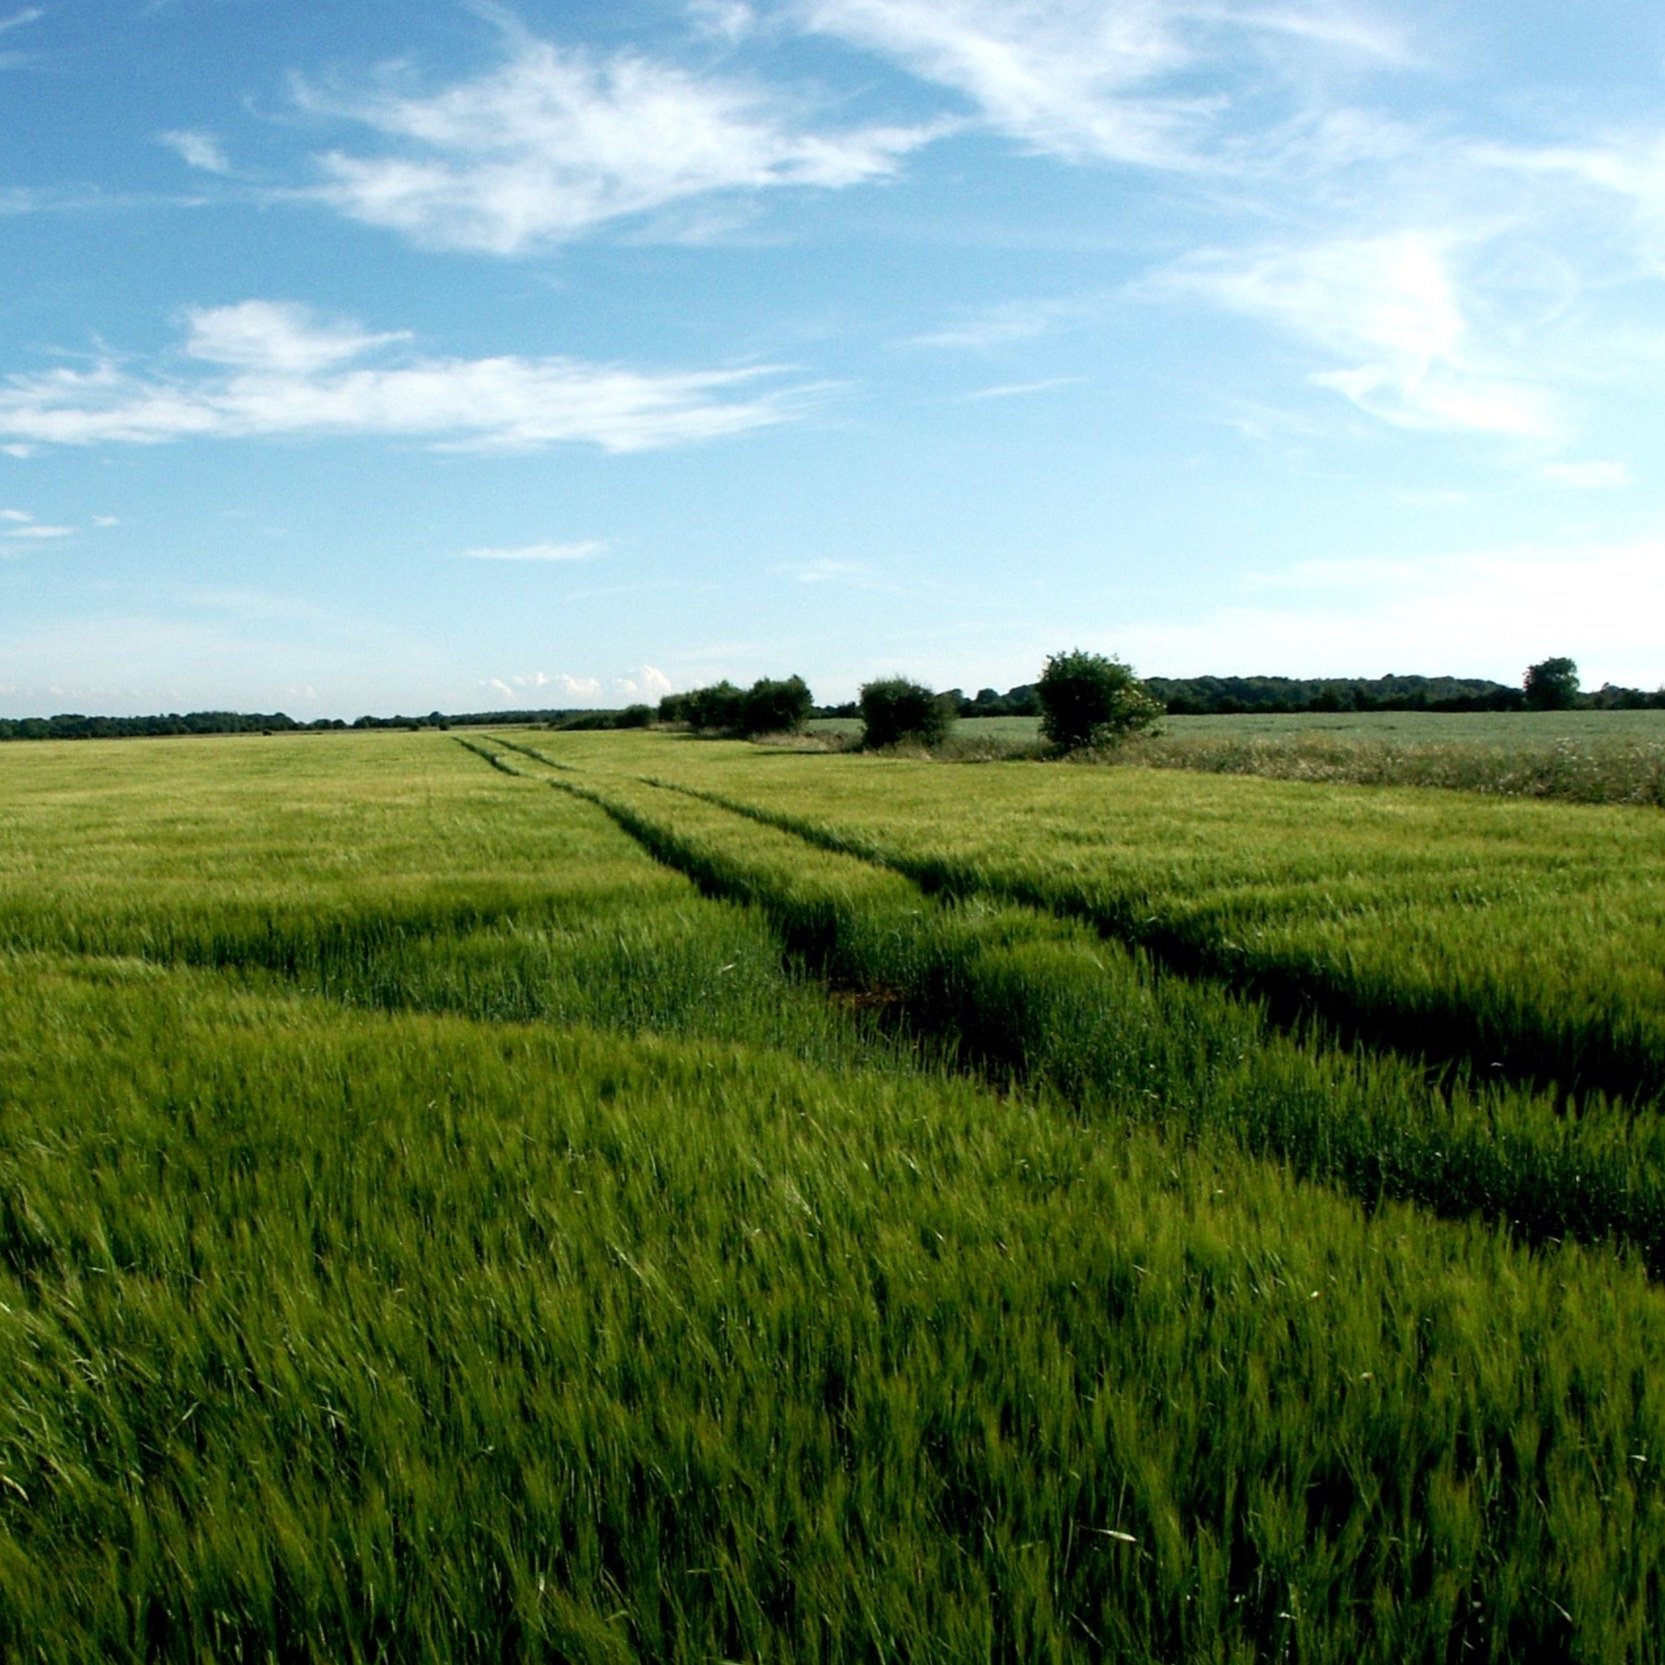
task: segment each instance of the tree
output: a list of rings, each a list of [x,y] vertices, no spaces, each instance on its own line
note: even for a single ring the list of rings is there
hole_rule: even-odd
[[[954,719],[954,713],[934,691],[923,685],[898,676],[865,683],[860,690],[860,710],[864,727],[863,746],[872,750],[910,741],[929,747],[942,743]]]
[[[760,679],[745,691],[726,680],[682,693],[665,695],[658,704],[658,720],[665,723],[684,723],[701,732],[747,738],[766,733],[796,732],[801,730],[811,711],[813,699],[809,686],[797,675],[781,680]]]
[[[1131,668],[1116,659],[1078,649],[1051,655],[1036,686],[1041,708],[1041,730],[1046,739],[1065,751],[1112,744],[1154,723],[1166,713],[1162,704],[1139,682]]]
[[[802,730],[811,710],[813,699],[809,687],[800,676],[795,675],[783,680],[759,679],[745,695],[742,730],[746,737],[774,733],[796,733]]]
[[[1556,657],[1531,665],[1525,673],[1523,685],[1526,704],[1534,710],[1562,710],[1571,708],[1577,701],[1579,690],[1578,665],[1569,657]]]
[[[725,679],[717,683],[690,691],[686,697],[686,719],[695,729],[719,734],[737,731],[742,725],[746,695],[741,689]]]

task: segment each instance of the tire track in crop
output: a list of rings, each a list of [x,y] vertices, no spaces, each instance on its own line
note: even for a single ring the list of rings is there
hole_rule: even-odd
[[[913,857],[793,814],[659,777],[642,776],[649,784],[696,799],[795,837],[817,849],[855,858],[906,876],[926,894],[958,900],[980,894],[1085,925],[1105,939],[1145,953],[1173,975],[1207,982],[1256,1003],[1282,1031],[1305,1044],[1398,1055],[1446,1091],[1490,1081],[1559,1096],[1570,1115],[1604,1099],[1628,1103],[1641,1114],[1661,1109],[1659,1064],[1615,1043],[1607,1048],[1589,1040],[1570,1050],[1545,1037],[1499,1036],[1480,1029],[1457,1002],[1417,1007],[1355,997],[1328,977],[1278,965],[1246,962],[1236,942],[1214,940],[1128,906],[1057,894],[1035,884],[974,874],[947,857]]]
[[[1529,1243],[1574,1238],[1635,1246],[1656,1276],[1665,1275],[1665,1122],[1597,1104],[1570,1118],[1551,1099],[1516,1085],[1438,1083],[1398,1053],[1338,1049],[1311,1032],[1292,1035],[1270,1020],[1262,1005],[1213,980],[1172,975],[1155,961],[1045,910],[972,897],[930,896],[902,872],[841,849],[823,855],[874,876],[870,895],[891,912],[871,919],[855,893],[795,884],[791,863],[737,854],[724,822],[797,846],[807,842],[716,797],[639,776],[544,779],[547,785],[597,805],[652,855],[712,895],[759,907],[784,946],[830,988],[868,988],[913,1035],[934,1037],[941,1056],[967,1071],[1055,1091],[1081,1111],[1141,1119],[1183,1139],[1219,1135],[1366,1202],[1394,1196],[1451,1219],[1481,1214]],[[703,835],[677,828],[677,801],[717,816]]]

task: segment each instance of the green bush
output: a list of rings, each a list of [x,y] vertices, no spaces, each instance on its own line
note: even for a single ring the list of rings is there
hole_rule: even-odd
[[[954,720],[952,708],[930,688],[904,678],[891,676],[862,685],[859,702],[864,729],[863,744],[867,749],[878,749],[907,741],[931,747],[943,742]]]
[[[747,737],[772,733],[795,733],[802,730],[813,704],[811,691],[803,679],[795,675],[784,680],[759,679],[745,695],[742,732]]]
[[[659,701],[658,720],[667,723],[685,723],[698,731],[743,738],[764,734],[799,732],[803,727],[813,706],[813,695],[802,677],[794,675],[785,679],[759,679],[746,691],[726,680],[683,693],[666,695]]]
[[[1066,752],[1115,742],[1152,725],[1166,713],[1164,707],[1138,680],[1131,668],[1114,658],[1078,649],[1051,655],[1036,686],[1041,708],[1041,731],[1046,739]]]

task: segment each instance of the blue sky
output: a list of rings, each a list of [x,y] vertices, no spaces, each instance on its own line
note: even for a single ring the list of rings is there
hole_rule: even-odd
[[[0,1],[0,714],[278,707],[298,716],[624,702],[716,679],[802,673],[825,700],[893,671],[971,690],[1032,680],[1048,652],[1078,645],[1118,654],[1146,674],[1519,674],[1530,661],[1570,653],[1587,683],[1665,684],[1665,8],[1628,1],[1443,0],[600,0],[514,6],[375,0],[297,7],[243,0]]]

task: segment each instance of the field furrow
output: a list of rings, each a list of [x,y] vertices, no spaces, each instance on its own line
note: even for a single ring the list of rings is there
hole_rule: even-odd
[[[6,758],[0,805],[0,1657],[35,1660],[634,1661],[1317,1661],[1317,1665],[1665,1659],[1665,1294],[1649,1278],[1660,1162],[1647,1116],[1555,1111],[1519,1089],[1436,1088],[1402,1061],[1296,1045],[1253,1004],[1163,971],[1084,925],[989,894],[929,895],[902,874],[639,779],[640,750],[563,755],[557,771],[492,743],[380,734],[39,748]],[[1551,1242],[1554,1207],[1592,1241]]]
[[[1665,819],[1648,810],[1461,798],[1437,792],[1303,784],[1166,771],[1033,765],[949,766],[905,759],[790,755],[747,757],[748,748],[620,736],[611,749],[562,735],[536,742],[546,755],[692,788],[825,845],[894,867],[934,892],[990,895],[1045,909],[1152,952],[1179,968],[1220,977],[1343,1032],[1440,1061],[1646,1104],[1665,1090]]]
[[[997,1080],[1017,1079],[1052,1090],[1094,1117],[1130,1118],[1185,1137],[1224,1136],[1370,1201],[1393,1195],[1455,1218],[1479,1213],[1538,1243],[1568,1237],[1634,1245],[1656,1272],[1665,1271],[1665,1119],[1593,1097],[1574,1115],[1554,1095],[1510,1083],[1438,1080],[1398,1057],[1335,1047],[1283,1033],[1261,1007],[1214,985],[1164,974],[1145,958],[1045,912],[982,898],[938,898],[881,865],[817,847],[710,799],[628,777],[562,773],[548,783],[599,803],[661,860],[693,878],[709,893],[755,904],[766,914],[785,945],[836,987],[860,989],[917,1037]]]

